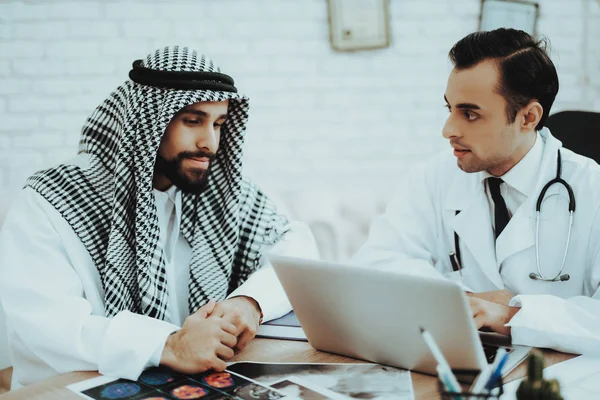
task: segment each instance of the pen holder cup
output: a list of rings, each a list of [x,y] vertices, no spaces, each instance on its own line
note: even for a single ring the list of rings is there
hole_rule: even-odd
[[[441,380],[438,379],[438,389],[441,396],[441,399],[456,400],[460,399],[465,400],[490,399],[500,399],[500,397],[503,393],[503,383],[502,378],[498,379],[494,387],[490,392],[474,393],[469,392],[470,384],[466,384],[462,382],[473,382],[481,372],[477,370],[452,370],[459,381],[461,385],[461,393],[452,392],[448,392]]]

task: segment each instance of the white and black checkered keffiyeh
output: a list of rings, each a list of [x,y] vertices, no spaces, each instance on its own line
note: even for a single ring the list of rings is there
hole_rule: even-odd
[[[162,135],[173,116],[184,107],[199,102],[229,100],[228,118],[222,129],[220,146],[212,163],[206,190],[199,195],[183,193],[181,232],[192,248],[190,264],[189,309],[193,313],[210,299],[222,300],[260,266],[264,248],[280,240],[289,227],[286,218],[278,214],[269,199],[253,184],[242,177],[242,149],[249,106],[248,98],[235,92],[163,88],[146,85],[128,80],[108,97],[94,112],[83,127],[79,153],[87,153],[90,163],[89,167],[65,164],[36,173],[25,184],[34,189],[53,205],[72,227],[89,252],[99,272],[104,291],[106,316],[114,316],[123,309],[161,319],[170,320],[167,309],[167,288],[164,251],[159,244],[159,227],[152,183],[155,161]],[[155,51],[142,60],[141,66],[152,70],[220,72],[213,62],[194,50],[178,47],[170,47]]]

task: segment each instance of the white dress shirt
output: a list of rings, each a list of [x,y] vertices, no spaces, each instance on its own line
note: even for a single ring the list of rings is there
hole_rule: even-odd
[[[189,275],[189,268],[175,268],[175,265],[189,265],[191,254],[191,248],[185,240],[179,240],[181,213],[181,192],[173,185],[171,188],[164,192],[154,189],[154,193],[160,230],[159,235],[159,244],[164,250],[167,281],[167,287],[169,295],[167,308],[171,317],[171,323],[181,326],[188,315]]]
[[[512,217],[529,196],[534,196],[543,154],[543,142],[538,132],[533,146],[521,160],[517,164],[500,178],[504,181],[500,186],[500,192],[507,206],[509,217]],[[481,181],[485,188],[485,192],[490,206],[491,220],[493,229],[495,229],[495,206],[486,179],[494,176],[486,171],[479,172]]]
[[[17,197],[0,234],[0,296],[6,315],[11,358],[14,369],[12,388],[37,382],[65,372],[81,370],[96,370],[105,375],[136,379],[145,367],[158,365],[167,337],[181,326],[189,314],[187,297],[191,248],[179,230],[181,211],[181,194],[174,188],[163,193],[155,191],[160,229],[160,242],[166,248],[167,262],[166,269],[168,284],[171,321],[163,321],[123,310],[112,318],[105,317],[104,292],[98,271],[87,250],[72,228],[53,206],[31,188],[26,188]],[[265,264],[228,297],[243,295],[254,298],[261,308],[265,321],[284,315],[292,308],[271,266]],[[274,253],[311,258],[318,258],[318,250],[308,227],[298,222],[292,222],[290,231],[270,251]]]

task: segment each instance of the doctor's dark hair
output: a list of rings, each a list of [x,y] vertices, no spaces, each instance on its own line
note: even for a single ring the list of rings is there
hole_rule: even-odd
[[[470,34],[457,42],[449,52],[449,57],[457,70],[469,69],[482,61],[489,59],[496,60],[500,73],[500,78],[497,91],[507,102],[506,112],[509,123],[514,122],[518,112],[532,100],[537,100],[543,108],[543,114],[535,130],[539,130],[544,127],[559,88],[558,76],[555,67],[547,53],[547,40],[535,41],[530,35],[521,30],[500,28],[492,31],[477,32]]]

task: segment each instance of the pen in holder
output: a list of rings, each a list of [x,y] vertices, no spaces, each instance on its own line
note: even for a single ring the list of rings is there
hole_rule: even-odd
[[[500,399],[500,397],[503,393],[503,382],[501,377],[498,378],[494,386],[490,392],[484,391],[481,393],[471,393],[469,390],[471,385],[462,383],[464,381],[472,382],[476,379],[480,372],[479,370],[459,370],[453,369],[452,371],[458,378],[461,383],[461,391],[460,393],[448,391],[442,381],[438,378],[438,389],[442,399],[455,400],[461,399],[464,400],[487,399]]]

